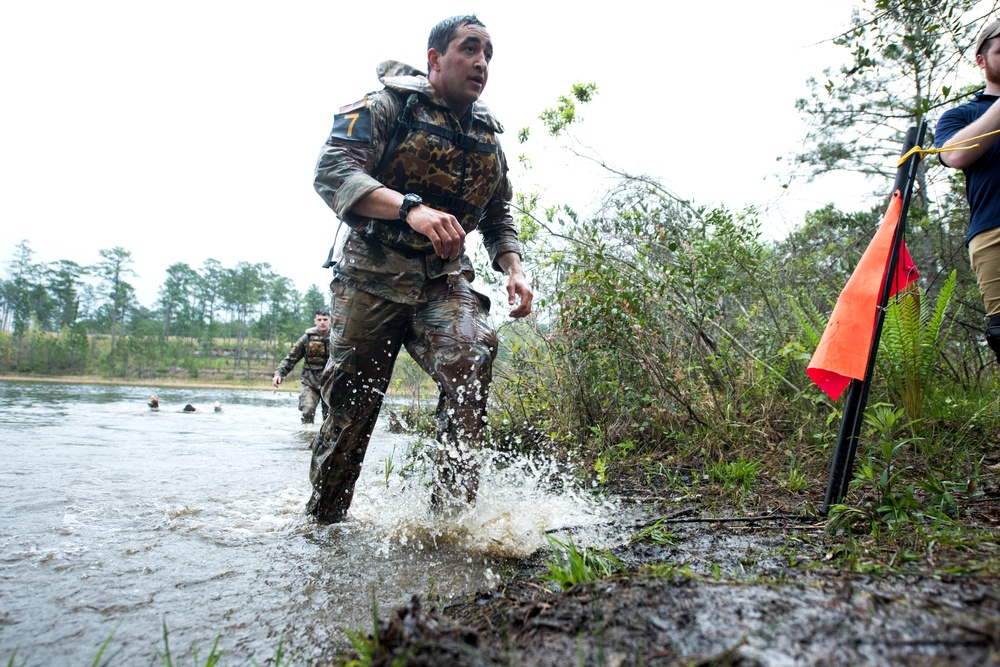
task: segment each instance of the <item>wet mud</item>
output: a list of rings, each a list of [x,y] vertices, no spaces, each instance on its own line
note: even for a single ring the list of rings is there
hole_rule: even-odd
[[[513,563],[511,576],[497,588],[463,600],[431,600],[414,597],[409,605],[381,614],[377,639],[368,633],[373,649],[371,665],[443,666],[504,665],[532,666],[735,665],[746,666],[852,665],[963,666],[1000,665],[1000,552],[994,539],[976,545],[974,550],[932,544],[924,553],[874,554],[866,560],[864,547],[854,543],[851,553],[862,558],[845,561],[845,537],[825,533],[823,522],[781,508],[749,520],[711,521],[701,503],[659,512],[670,532],[665,544],[633,543],[610,550],[628,572],[562,590],[557,582],[545,579],[547,553]],[[962,510],[961,522],[971,530],[1000,537],[1000,488],[996,484]],[[740,510],[734,507],[727,519],[740,518]],[[348,656],[321,665],[345,664]],[[713,504],[714,517],[727,513]]]

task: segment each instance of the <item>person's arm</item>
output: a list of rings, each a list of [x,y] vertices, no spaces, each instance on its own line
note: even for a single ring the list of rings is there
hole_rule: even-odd
[[[272,378],[272,386],[276,388],[281,384],[284,378],[294,367],[304,355],[308,341],[308,335],[303,335],[292,347],[288,354],[282,360],[279,364]]]
[[[411,228],[429,238],[433,245],[436,254],[443,259],[456,260],[463,252],[466,233],[456,218],[452,215],[422,204],[411,208],[407,215],[406,222]],[[403,202],[404,194],[386,187],[380,187],[361,198],[350,208],[350,213],[354,215],[385,220],[399,220],[399,208]]]
[[[952,146],[977,136],[1000,130],[1000,105],[994,103],[986,112],[977,119],[954,132],[944,143],[944,147]],[[999,135],[988,136],[969,143],[972,145],[979,144],[974,148],[939,153],[938,157],[946,166],[958,169],[965,169],[973,164],[989,150],[997,140]],[[948,117],[942,116],[942,123],[939,123],[939,131],[943,129],[948,132]]]
[[[496,258],[497,263],[509,277],[507,287],[508,305],[515,306],[509,313],[512,318],[521,318],[530,314],[533,297],[533,293],[528,283],[526,275],[522,268],[520,255],[515,252],[508,252]]]
[[[521,263],[521,249],[517,234],[517,230],[510,209],[509,203],[513,196],[513,188],[507,176],[506,159],[501,149],[499,156],[503,162],[502,173],[502,181],[496,195],[490,203],[478,227],[483,239],[483,243],[490,257],[493,269],[504,273],[509,276],[507,287],[508,305],[516,306],[510,313],[511,317],[520,318],[530,315],[533,295]]]

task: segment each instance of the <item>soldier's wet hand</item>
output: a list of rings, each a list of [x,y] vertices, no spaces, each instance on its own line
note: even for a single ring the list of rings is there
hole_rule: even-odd
[[[521,318],[530,315],[533,297],[533,292],[529,286],[525,275],[523,271],[518,270],[511,273],[507,286],[508,300],[508,304],[515,307],[510,312],[511,318]]]
[[[431,241],[436,255],[443,259],[454,260],[460,256],[463,250],[466,233],[455,217],[449,214],[424,205],[420,205],[410,209],[405,221],[416,231],[428,237]]]
[[[275,374],[272,379],[272,384],[274,388],[276,388],[281,384],[282,380],[281,376],[277,374]]]

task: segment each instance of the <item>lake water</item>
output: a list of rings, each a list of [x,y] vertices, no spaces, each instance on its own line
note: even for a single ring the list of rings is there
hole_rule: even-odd
[[[544,532],[572,525],[577,545],[606,546],[625,538],[612,528],[615,506],[574,490],[571,483],[536,461],[497,469],[485,466],[477,507],[447,521],[431,515],[422,459],[409,457],[418,440],[386,432],[384,419],[377,425],[347,523],[326,527],[311,522],[302,512],[309,495],[309,444],[319,425],[300,425],[296,394],[287,392],[0,382],[0,665],[17,650],[16,665],[91,665],[105,639],[114,665],[160,665],[166,628],[174,664],[193,664],[192,649],[205,659],[217,637],[227,665],[269,664],[281,639],[286,650],[310,661],[349,646],[344,629],[370,629],[373,601],[384,616],[415,594],[448,600],[494,586],[505,563],[545,548]],[[145,403],[153,392],[160,397],[160,411],[150,411]],[[180,411],[188,402],[200,410],[189,415]],[[221,413],[211,411],[215,400],[224,404]]]

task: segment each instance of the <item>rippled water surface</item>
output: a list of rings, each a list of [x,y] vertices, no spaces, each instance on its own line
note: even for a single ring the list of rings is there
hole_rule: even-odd
[[[505,559],[527,556],[544,545],[543,532],[563,526],[606,525],[612,508],[552,482],[553,474],[526,463],[484,473],[480,499],[474,511],[446,520],[431,517],[422,464],[408,457],[418,441],[376,428],[347,524],[319,527],[302,514],[308,495],[309,443],[318,426],[301,426],[295,394],[282,392],[0,382],[0,663],[5,664],[16,648],[18,665],[90,665],[105,639],[114,664],[159,665],[165,627],[175,664],[189,664],[192,646],[205,658],[217,636],[227,664],[268,664],[282,638],[285,648],[306,658],[328,655],[347,644],[344,629],[370,627],[373,600],[386,612],[415,594],[448,597],[471,593],[493,584]],[[161,408],[155,413],[145,406],[150,393],[159,395]],[[613,541],[621,537],[597,532],[590,541]],[[179,411],[188,402],[200,409],[191,415]],[[222,412],[211,411],[215,400],[223,403]]]

